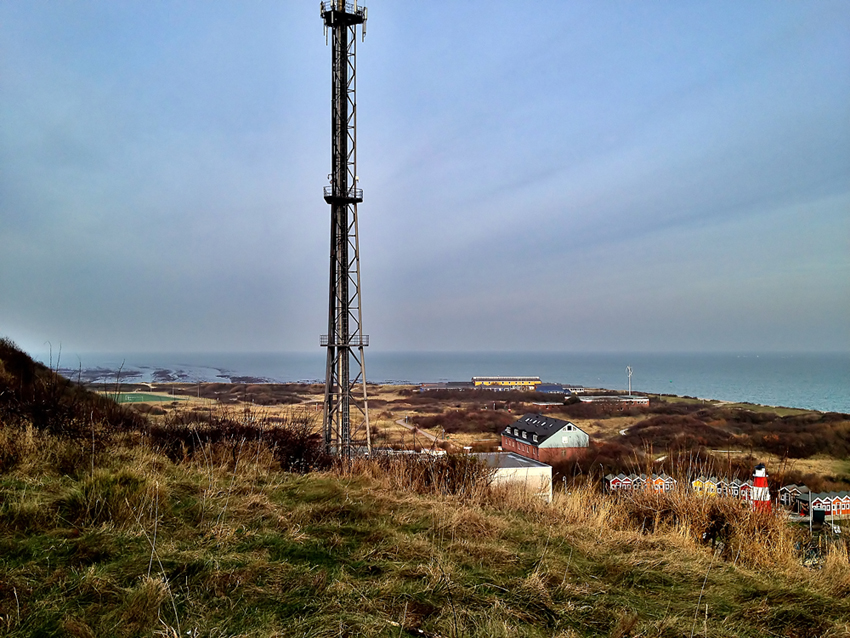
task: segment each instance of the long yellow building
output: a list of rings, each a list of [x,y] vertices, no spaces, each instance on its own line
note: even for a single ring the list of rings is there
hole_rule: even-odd
[[[472,381],[475,388],[482,389],[509,390],[533,390],[542,383],[539,377],[534,377],[514,376],[508,377],[495,376],[493,377],[473,377]]]

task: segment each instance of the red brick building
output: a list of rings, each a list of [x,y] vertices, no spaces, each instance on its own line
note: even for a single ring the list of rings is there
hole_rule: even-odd
[[[589,446],[589,435],[570,422],[537,414],[526,414],[505,428],[501,436],[503,450],[517,454],[546,463],[567,460],[575,457]]]

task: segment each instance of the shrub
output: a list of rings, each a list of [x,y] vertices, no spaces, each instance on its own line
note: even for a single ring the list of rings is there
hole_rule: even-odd
[[[193,410],[170,414],[163,423],[151,425],[147,431],[150,442],[172,460],[177,461],[194,458],[210,445],[231,456],[231,466],[236,465],[239,448],[246,443],[260,444],[270,449],[282,470],[297,472],[328,468],[332,460],[325,453],[322,440],[317,431],[315,413],[306,411],[291,413],[288,417],[271,419],[267,415],[249,410],[240,413],[223,410]]]
[[[0,339],[0,419],[7,425],[22,425],[31,424],[38,429],[60,437],[75,439],[90,438],[92,433],[92,424],[106,425],[112,428],[133,429],[141,427],[145,422],[144,417],[132,410],[122,407],[109,398],[89,391],[81,385],[73,382],[45,366],[36,362],[8,339]],[[104,429],[98,428],[100,435],[107,434]]]
[[[442,427],[446,433],[471,432],[480,432],[499,433],[509,424],[516,420],[515,415],[502,411],[472,409],[466,410],[447,410],[436,416],[412,416],[412,422],[418,427],[427,429],[428,428]]]
[[[622,438],[624,443],[637,447],[649,444],[658,449],[690,449],[702,447],[724,447],[734,438],[730,433],[707,424],[703,421],[690,415],[659,415],[644,420],[630,427]]]
[[[495,472],[476,457],[463,454],[432,455],[428,454],[379,454],[370,459],[358,459],[350,465],[337,465],[337,471],[341,473],[364,474],[387,482],[391,488],[414,491],[419,494],[434,494],[467,497],[483,496],[488,492]]]

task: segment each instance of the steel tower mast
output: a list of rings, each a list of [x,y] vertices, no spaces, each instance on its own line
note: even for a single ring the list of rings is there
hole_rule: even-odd
[[[320,2],[326,37],[329,29],[332,35],[332,93],[331,97],[332,127],[332,154],[330,184],[324,188],[324,198],[331,208],[330,267],[328,333],[320,337],[320,345],[327,348],[326,376],[323,424],[324,442],[326,450],[348,460],[358,450],[371,450],[366,387],[364,348],[369,342],[368,335],[363,334],[360,288],[360,272],[357,204],[363,201],[362,189],[357,188],[356,153],[356,96],[355,63],[357,26],[362,24],[362,37],[365,38],[367,8],[340,0]]]

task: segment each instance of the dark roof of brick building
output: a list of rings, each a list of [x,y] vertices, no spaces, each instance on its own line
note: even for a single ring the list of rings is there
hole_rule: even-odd
[[[512,430],[515,429],[531,434],[536,434],[538,438],[536,443],[541,443],[551,436],[562,430],[569,425],[573,430],[581,431],[579,428],[570,422],[555,418],[545,416],[535,413],[531,413],[521,417],[505,428],[504,434],[513,438]]]

